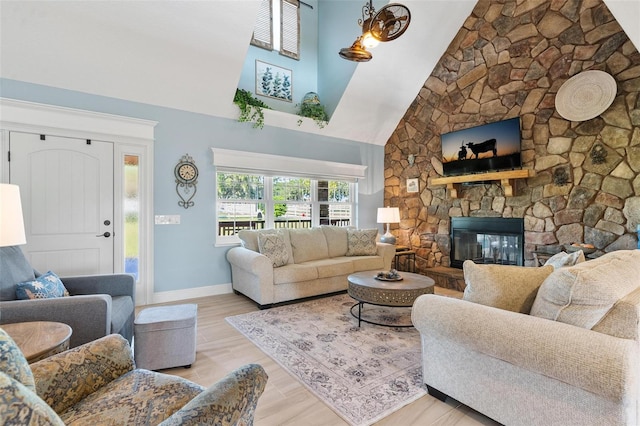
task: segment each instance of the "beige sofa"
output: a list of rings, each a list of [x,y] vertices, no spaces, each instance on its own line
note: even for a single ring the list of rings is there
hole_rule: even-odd
[[[231,248],[226,254],[232,270],[232,285],[235,292],[243,294],[255,301],[261,309],[283,302],[347,290],[347,277],[351,273],[368,270],[389,270],[395,253],[395,246],[376,242],[377,230],[358,230],[341,227],[324,226],[315,228],[248,231],[240,231],[239,235],[243,246]]]
[[[412,319],[422,338],[423,379],[431,394],[443,400],[447,395],[505,425],[640,425],[640,349],[639,345],[640,297],[640,250],[622,250],[609,253],[600,258],[557,269],[464,264],[467,287],[463,300],[431,295],[419,296],[412,309]]]

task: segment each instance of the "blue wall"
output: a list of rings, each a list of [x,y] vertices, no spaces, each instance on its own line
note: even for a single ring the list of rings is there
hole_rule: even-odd
[[[262,130],[252,128],[251,123],[241,123],[237,121],[162,107],[0,78],[0,96],[10,98],[158,121],[155,131],[154,186],[154,215],[181,214],[181,225],[155,225],[154,290],[160,292],[231,283],[230,268],[224,256],[229,247],[215,247],[215,192],[211,147],[222,148],[364,165],[368,166],[367,180],[360,185],[358,221],[361,228],[382,228],[375,223],[375,210],[383,204],[384,147],[265,126]],[[176,163],[185,152],[192,155],[200,171],[199,183],[194,207],[186,210],[178,206],[173,171]]]
[[[357,20],[362,17],[362,7],[366,1],[322,1],[319,13],[319,26],[322,30],[319,40],[318,55],[318,92],[328,114],[331,115],[336,108],[356,68],[357,63],[340,58],[339,53],[340,49],[350,46],[361,33],[361,27],[357,25]]]

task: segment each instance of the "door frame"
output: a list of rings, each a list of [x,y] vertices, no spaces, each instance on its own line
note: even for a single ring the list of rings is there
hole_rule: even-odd
[[[9,183],[9,132],[35,133],[65,137],[108,141],[114,143],[114,232],[124,233],[123,188],[124,155],[136,155],[140,157],[140,214],[139,218],[140,234],[139,244],[140,248],[139,280],[136,284],[136,305],[150,304],[153,299],[153,185],[154,129],[158,122],[154,121],[64,107],[4,98],[0,97],[0,152],[2,156],[0,163],[0,182]],[[114,248],[114,273],[124,273],[124,247],[117,245]]]

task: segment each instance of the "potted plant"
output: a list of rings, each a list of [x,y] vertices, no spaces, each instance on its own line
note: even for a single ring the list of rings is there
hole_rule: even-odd
[[[323,128],[328,122],[328,116],[323,106],[320,102],[318,95],[314,92],[309,92],[304,97],[302,103],[298,105],[298,115],[302,117],[312,118],[318,126],[319,128]],[[298,119],[299,127],[302,123],[302,119]]]
[[[263,109],[271,109],[270,107],[260,100],[252,96],[252,93],[247,90],[241,89],[237,89],[233,101],[240,109],[240,115],[238,119],[239,122],[253,122],[253,128],[262,128],[264,125],[264,116]]]

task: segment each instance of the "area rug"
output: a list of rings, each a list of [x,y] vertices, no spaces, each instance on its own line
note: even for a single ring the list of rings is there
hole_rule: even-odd
[[[364,323],[359,328],[357,320],[349,312],[355,300],[344,294],[225,318],[227,321],[302,383],[351,425],[370,425],[426,394],[422,384],[420,337],[418,332],[413,328],[385,327]],[[365,305],[365,314],[376,322],[399,324],[410,323],[410,308],[388,308]]]

